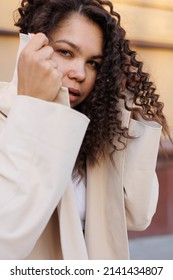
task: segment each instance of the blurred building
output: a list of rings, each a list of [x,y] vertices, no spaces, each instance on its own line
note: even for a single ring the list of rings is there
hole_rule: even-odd
[[[15,62],[15,58],[18,46],[18,37],[16,33],[18,31],[14,27],[13,15],[13,11],[18,7],[20,1],[18,0],[8,1],[4,0],[0,0],[0,7],[1,5],[0,12],[0,80],[6,81],[10,81],[14,70]]]
[[[161,97],[165,105],[165,113],[173,136],[173,112],[172,108],[173,98],[173,76],[172,72],[173,58],[173,0],[112,0],[112,2],[116,11],[121,14],[122,26],[127,30],[127,38],[131,40],[131,47],[138,52],[138,58],[144,62],[144,70],[150,73],[152,81],[154,82],[157,88],[157,92]],[[169,148],[167,144],[164,144],[169,154],[168,160],[160,150],[157,167],[157,171],[160,184],[160,197],[157,212],[149,229],[142,233],[130,233],[130,237],[151,235],[173,233],[173,155],[172,148]],[[7,1],[5,0],[0,0],[1,9],[0,10],[0,80],[7,81],[11,79],[15,64],[15,57],[18,46],[18,39],[17,30],[14,26],[13,15],[13,11],[19,6],[20,0]]]

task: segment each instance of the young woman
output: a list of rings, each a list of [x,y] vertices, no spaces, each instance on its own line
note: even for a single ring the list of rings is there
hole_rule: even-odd
[[[127,230],[144,230],[150,223],[156,209],[158,194],[158,185],[155,169],[161,131],[168,132],[166,121],[162,112],[163,104],[159,101],[153,83],[149,81],[149,74],[142,72],[142,62],[136,61],[136,53],[130,49],[125,33],[120,24],[120,17],[113,9],[112,5],[109,1],[91,0],[23,0],[18,11],[20,16],[15,24],[20,28],[21,38],[17,63],[18,67],[11,83],[1,83],[0,88],[0,163],[0,189],[1,193],[0,204],[0,259],[129,259]]]

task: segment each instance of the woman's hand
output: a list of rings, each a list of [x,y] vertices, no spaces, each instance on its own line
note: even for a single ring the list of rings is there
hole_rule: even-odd
[[[53,60],[54,52],[53,48],[48,45],[49,41],[47,37],[42,33],[37,34],[32,36],[31,40],[21,53],[19,57],[18,66],[18,95],[25,95],[45,100],[46,101],[53,101],[55,100],[62,85],[62,72],[58,71],[56,62]]]

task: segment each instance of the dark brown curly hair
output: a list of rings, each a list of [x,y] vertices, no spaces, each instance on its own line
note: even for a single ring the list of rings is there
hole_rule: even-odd
[[[125,148],[125,138],[131,137],[128,134],[128,128],[122,126],[121,115],[121,110],[118,105],[120,99],[124,101],[125,108],[133,113],[136,111],[146,120],[155,120],[163,126],[163,132],[169,135],[167,123],[162,111],[164,105],[158,100],[159,96],[155,92],[155,86],[149,79],[149,74],[142,71],[143,63],[136,59],[136,52],[132,50],[129,45],[129,41],[125,38],[126,34],[125,30],[120,26],[120,15],[113,10],[113,6],[110,1],[90,0],[23,0],[20,7],[17,11],[20,15],[15,24],[16,26],[20,27],[20,32],[25,33],[32,33],[43,32],[48,36],[56,28],[61,21],[69,18],[73,13],[79,13],[98,25],[101,29],[103,33],[104,43],[104,48],[103,52],[104,56],[103,62],[98,70],[95,86],[91,93],[86,100],[75,108],[77,110],[88,116],[91,120],[77,159],[74,173],[83,176],[86,166],[86,159],[91,165],[95,164],[109,152],[109,155],[112,160],[112,155],[115,150],[119,149],[117,143],[122,143],[122,148]],[[130,107],[127,101],[130,97],[134,106]]]

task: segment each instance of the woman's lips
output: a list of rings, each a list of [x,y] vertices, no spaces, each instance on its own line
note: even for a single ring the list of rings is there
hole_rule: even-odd
[[[68,88],[70,94],[74,95],[75,96],[80,96],[80,91],[76,89],[72,88]]]
[[[72,88],[68,88],[69,94],[70,102],[74,102],[79,98],[81,94],[79,90]]]

